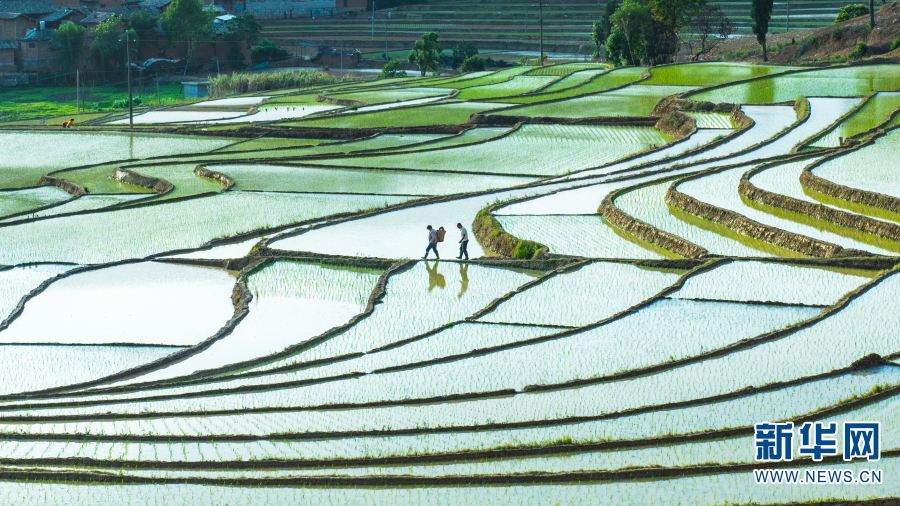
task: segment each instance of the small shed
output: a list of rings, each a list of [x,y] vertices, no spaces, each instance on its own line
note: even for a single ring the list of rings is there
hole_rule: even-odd
[[[203,82],[184,82],[180,83],[184,86],[184,94],[185,98],[200,98],[208,96],[209,81],[205,81]]]
[[[335,67],[342,66],[348,68],[358,66],[362,55],[358,49],[340,51],[329,46],[319,46],[319,51],[309,60],[324,66]]]

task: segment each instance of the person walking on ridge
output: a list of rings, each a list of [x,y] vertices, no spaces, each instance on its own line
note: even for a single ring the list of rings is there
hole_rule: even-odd
[[[467,246],[469,241],[467,231],[465,227],[463,227],[461,223],[458,223],[457,226],[461,233],[461,238],[459,242],[460,246],[458,259],[462,259],[464,255],[466,260],[469,260],[469,256],[467,250]]]
[[[431,224],[426,227],[429,232],[429,244],[426,249],[425,256],[422,257],[422,259],[426,259],[428,255],[429,251],[434,251],[435,256],[439,261],[439,254],[437,248],[438,239],[438,235],[437,231],[432,228]]]

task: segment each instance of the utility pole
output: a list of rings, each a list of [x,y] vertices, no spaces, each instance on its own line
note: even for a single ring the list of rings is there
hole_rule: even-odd
[[[790,30],[789,26],[790,22],[790,0],[787,0],[786,4],[787,8],[786,23],[786,32]]]
[[[388,20],[385,18],[383,18],[384,25],[385,43],[385,55],[387,58],[388,52],[388,35],[386,21]]]
[[[344,74],[344,67],[343,63],[344,51],[344,45],[342,41],[341,48],[340,58],[341,68],[341,78],[343,82]]]
[[[542,2],[539,2],[539,8],[540,22],[539,20],[540,28],[540,52],[539,57],[541,67],[544,65],[544,60],[543,37],[543,27],[542,6]]]
[[[129,113],[129,127],[133,129],[133,94],[131,72],[131,49],[130,30],[125,32],[127,59],[127,72]]]
[[[374,29],[375,13],[375,1],[373,0],[372,6],[371,27],[371,37],[374,41],[374,33],[375,27]]]
[[[80,70],[76,68],[76,107],[77,113],[81,113],[80,90]]]

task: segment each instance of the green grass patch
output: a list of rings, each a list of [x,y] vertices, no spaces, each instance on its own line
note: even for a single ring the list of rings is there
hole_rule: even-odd
[[[77,91],[75,86],[27,86],[23,87],[9,87],[0,89],[0,121],[11,121],[63,115],[72,115],[77,113]],[[127,89],[110,86],[82,86],[81,91],[82,110],[88,112],[118,110],[113,107],[115,102],[128,99]],[[160,86],[160,105],[169,105],[194,102],[200,99],[184,99],[182,84],[165,84]],[[157,92],[155,84],[145,86],[136,86],[133,93],[136,98],[140,98],[143,105],[157,106]]]

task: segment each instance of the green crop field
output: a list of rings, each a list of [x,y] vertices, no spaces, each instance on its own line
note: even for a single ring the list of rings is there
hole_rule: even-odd
[[[79,96],[71,86],[40,86],[31,88],[20,89],[16,87],[8,87],[0,89],[0,121],[7,121],[35,119],[39,123],[59,124],[68,119],[75,118],[77,123],[102,116],[93,111],[116,111],[113,106],[116,101],[127,100],[128,92],[124,87],[102,86],[85,87],[81,96],[81,110],[87,114],[79,114]],[[166,104],[171,105],[189,102],[184,97],[182,84],[167,84],[160,87],[158,96],[156,86],[138,86],[133,94],[146,105]],[[57,121],[49,119],[61,115],[68,116]]]
[[[137,111],[133,130],[122,111],[85,111],[70,131],[56,124],[72,104],[63,88],[24,88],[0,93],[0,459],[0,504],[57,506],[357,504],[364,505],[658,505],[895,504],[900,464],[900,333],[894,301],[900,296],[900,124],[900,75],[895,64],[873,63],[811,68],[715,63],[616,68],[572,62],[548,66],[520,65],[493,72],[361,81],[224,96],[189,104],[148,104]],[[448,31],[465,16],[495,16],[523,6],[511,2],[441,3]],[[582,30],[574,15],[596,5],[555,3],[549,13],[574,16],[566,34]],[[394,29],[420,30],[435,20],[398,17]],[[794,471],[808,483],[757,484]],[[316,30],[340,30],[342,21],[326,18]],[[834,471],[857,480],[821,484]]]

